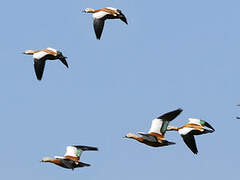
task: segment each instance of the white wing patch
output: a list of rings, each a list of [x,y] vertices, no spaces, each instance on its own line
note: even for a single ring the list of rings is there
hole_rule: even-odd
[[[100,19],[102,18],[108,14],[110,13],[103,11],[98,11],[100,12],[93,13],[93,18]]]
[[[34,59],[38,59],[38,60],[42,58],[47,55],[49,54],[43,51],[39,51],[41,52],[34,53],[33,56]]]
[[[189,118],[189,122],[194,124],[201,125],[200,120],[201,119]]]
[[[195,128],[191,128],[185,127],[183,128],[178,130],[179,134],[182,135],[186,135],[187,134]]]
[[[163,123],[161,119],[154,119],[153,121],[152,119],[151,129],[150,127],[149,133],[152,132],[160,134],[160,130]]]
[[[68,156],[77,157],[77,154],[76,156],[77,152],[77,148],[72,146],[67,146],[65,155],[63,156]]]
[[[117,9],[112,7],[105,7],[108,9],[115,11],[117,11]]]
[[[47,49],[56,53],[57,53],[57,50],[53,48],[49,47]]]

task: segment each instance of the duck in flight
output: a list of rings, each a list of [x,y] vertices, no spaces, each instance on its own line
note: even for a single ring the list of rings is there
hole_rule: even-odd
[[[240,119],[240,116],[237,116],[236,119]],[[237,106],[240,106],[240,104],[237,104]]]
[[[87,164],[79,161],[80,159],[80,157],[83,151],[98,151],[98,148],[94,147],[86,146],[82,146],[76,145],[78,146],[72,145],[74,146],[67,146],[65,155],[63,156],[65,157],[55,156],[54,155],[54,159],[47,157],[44,158],[40,161],[42,162],[46,162],[53,163],[61,167],[74,170],[74,168],[84,167],[86,166],[90,166],[90,164]]]
[[[189,118],[189,123],[181,127],[168,126],[167,129],[169,131],[178,131],[181,136],[183,139],[183,140],[190,150],[195,154],[199,153],[198,152],[194,136],[196,135],[200,135],[214,132],[215,130],[210,124],[203,120],[191,118]]]
[[[151,127],[148,133],[137,133],[142,136],[140,137],[132,133],[128,133],[125,137],[125,138],[129,138],[134,139],[140,142],[149,146],[155,147],[166,146],[173,144],[175,144],[174,142],[170,142],[165,139],[164,135],[167,129],[169,122],[176,118],[182,111],[182,109],[178,109],[164,114],[153,120],[152,121]]]
[[[82,12],[89,13],[93,13],[93,24],[96,36],[96,38],[100,40],[102,32],[104,27],[104,23],[106,19],[119,19],[123,21],[124,23],[128,24],[127,20],[125,16],[121,11],[121,10],[115,8],[109,7],[104,8],[95,10],[91,8],[87,8]]]
[[[45,48],[47,49],[35,50],[26,50],[24,53],[24,54],[29,55],[33,55],[34,63],[35,74],[36,74],[38,80],[41,80],[42,78],[43,73],[45,65],[46,60],[54,60],[59,59],[68,69],[68,64],[66,60],[67,57],[63,56],[62,52],[59,51],[53,48]]]

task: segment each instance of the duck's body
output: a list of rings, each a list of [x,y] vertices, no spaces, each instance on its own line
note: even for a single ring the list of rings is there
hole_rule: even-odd
[[[55,156],[55,159],[49,158],[47,157],[40,161],[43,162],[47,162],[55,164],[61,167],[74,170],[74,168],[84,167],[86,166],[90,166],[90,164],[87,164],[79,161],[80,159],[80,157],[83,151],[95,151],[99,150],[95,147],[83,146],[67,146],[66,152],[64,157]]]
[[[80,162],[76,163],[77,162],[69,159],[57,159],[45,158],[41,161],[44,162],[48,162],[53,163],[59,166],[65,168],[70,169],[74,170],[73,169],[81,167],[90,166],[90,164],[88,164]]]
[[[240,116],[237,116],[236,119],[240,119]],[[237,104],[237,106],[240,106],[240,104]]]
[[[127,20],[125,16],[121,11],[121,10],[115,8],[109,7],[106,8],[98,9],[95,10],[91,8],[87,8],[83,11],[86,13],[93,13],[93,24],[95,32],[97,39],[100,39],[101,37],[102,32],[104,27],[104,24],[105,20],[110,19],[119,19],[123,21],[124,23],[128,24]]]
[[[124,137],[134,139],[140,142],[149,146],[156,147],[167,146],[172,144],[176,144],[174,142],[170,142],[165,139],[164,135],[167,129],[167,127],[170,121],[176,118],[182,111],[182,109],[179,109],[166,113],[159,117],[153,120],[152,123],[151,127],[148,133],[137,133],[141,135],[141,137],[131,133],[129,133]]]
[[[34,63],[35,74],[36,74],[38,80],[41,80],[42,78],[43,73],[46,61],[47,60],[55,60],[59,59],[67,68],[68,66],[68,64],[66,60],[66,57],[63,56],[61,52],[55,49],[51,48],[45,48],[47,49],[35,50],[28,50],[24,52],[24,54],[31,55],[33,55]]]
[[[215,130],[210,124],[205,121],[198,119],[189,118],[189,123],[181,127],[168,126],[167,130],[170,131],[178,131],[181,136],[183,139],[185,143],[194,154],[197,154],[198,152],[195,140],[194,135],[200,135],[214,132]],[[207,129],[208,128],[210,129]]]

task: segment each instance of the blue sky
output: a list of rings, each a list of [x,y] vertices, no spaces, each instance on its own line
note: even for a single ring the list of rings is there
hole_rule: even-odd
[[[1,25],[0,44],[1,53],[0,70],[1,92],[0,96],[1,104],[1,150],[0,179],[59,179],[83,179],[87,180],[102,179],[136,179],[140,180],[161,178],[174,179],[179,178],[199,180],[203,178],[234,179],[238,176],[239,157],[238,128],[239,121],[234,118],[240,114],[240,109],[235,105],[240,103],[239,97],[240,37],[239,10],[240,2],[236,0],[191,1],[187,0],[158,1],[70,0],[62,2],[54,0],[50,1],[44,0],[34,2],[30,0],[14,1],[3,1],[0,8]],[[187,118],[191,117],[204,119],[216,129],[215,133],[196,137],[199,152],[196,156],[187,148],[179,135],[174,132],[166,133],[166,138],[178,144],[161,148],[148,147],[135,141],[121,138],[128,132],[147,132],[153,119],[163,113],[180,107],[185,111],[169,125],[182,125],[188,122]],[[66,146],[72,144],[90,145],[99,147],[99,152],[84,152],[81,160],[93,166],[72,171],[49,164],[39,163],[44,156],[64,155]],[[42,81],[36,79],[33,68],[32,57],[21,54],[27,49],[39,49],[51,47],[61,50],[68,57],[69,69],[57,61],[47,62]],[[107,21],[100,41],[96,40],[92,25],[92,16],[80,12],[87,7],[100,8],[109,6],[121,9],[128,19],[129,26],[118,20]]]

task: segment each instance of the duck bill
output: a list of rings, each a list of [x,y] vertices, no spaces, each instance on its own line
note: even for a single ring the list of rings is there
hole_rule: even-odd
[[[204,126],[205,126],[213,130],[214,132],[215,130],[210,124],[205,121]]]

